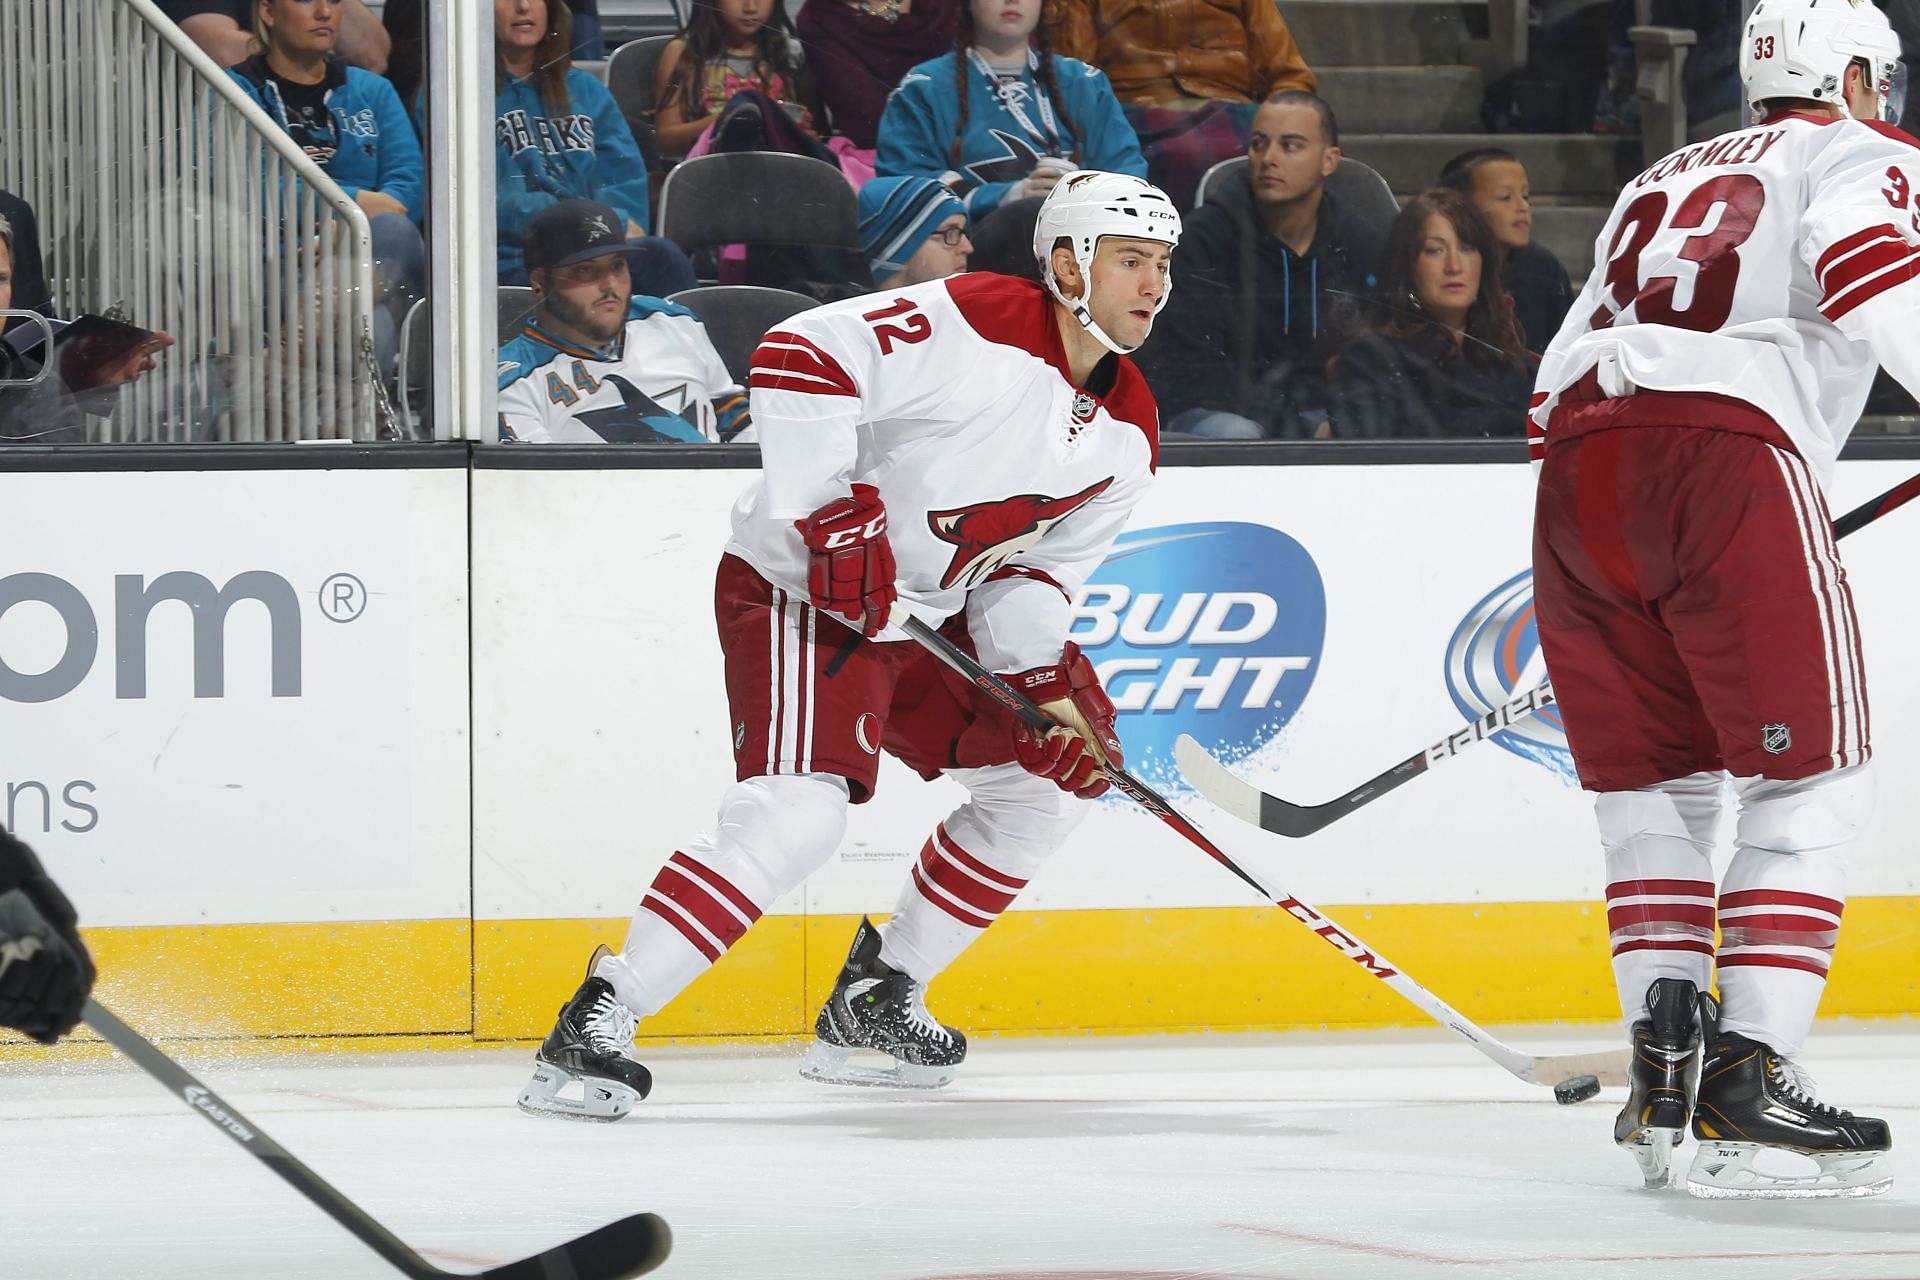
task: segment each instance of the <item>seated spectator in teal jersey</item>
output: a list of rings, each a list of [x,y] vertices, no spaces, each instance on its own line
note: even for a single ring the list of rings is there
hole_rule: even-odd
[[[381,369],[392,373],[400,318],[425,289],[425,249],[419,226],[425,212],[424,165],[421,149],[399,97],[387,79],[338,60],[333,54],[346,7],[337,0],[257,0],[252,15],[257,52],[229,70],[229,75],[368,215],[375,265],[374,344]]]
[[[880,176],[928,176],[951,186],[976,224],[1002,206],[1026,197],[1045,196],[1066,172],[1089,168],[1146,177],[1146,165],[1137,140],[1103,74],[1096,67],[1048,53],[1046,27],[1040,25],[1044,0],[971,0],[959,7],[954,51],[913,68],[890,99],[880,123],[876,164]]]
[[[259,51],[254,14],[255,0],[157,0],[160,10],[221,67],[232,67]],[[335,51],[342,60],[376,74],[386,74],[391,44],[385,25],[362,0],[334,0]]]
[[[965,208],[946,186],[925,177],[874,178],[863,185],[858,195],[859,235],[877,289],[889,289],[941,279],[967,270],[972,247]]]
[[[593,201],[569,200],[551,204],[532,219],[523,245],[530,284],[539,301],[522,335],[500,348],[499,406],[501,439],[537,443],[695,443],[731,440],[748,428],[748,401],[693,313],[658,298],[633,295],[627,255],[631,246],[618,211]]]
[[[508,284],[528,283],[520,247],[533,217],[559,200],[593,200],[614,208],[634,241],[633,268],[636,284],[644,291],[666,292],[691,285],[694,276],[684,254],[671,244],[648,236],[649,190],[646,165],[624,117],[607,88],[595,76],[571,67],[572,14],[562,0],[494,0],[496,64],[496,181],[499,281]]]

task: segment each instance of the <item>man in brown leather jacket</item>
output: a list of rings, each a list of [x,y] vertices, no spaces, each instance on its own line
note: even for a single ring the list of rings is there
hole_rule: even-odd
[[[1281,90],[1315,91],[1318,85],[1272,0],[1051,0],[1047,6],[1052,50],[1103,69],[1121,103],[1133,106],[1195,105],[1210,99],[1254,104]]]

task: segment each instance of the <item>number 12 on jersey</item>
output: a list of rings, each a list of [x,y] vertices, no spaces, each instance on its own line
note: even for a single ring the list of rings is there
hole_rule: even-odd
[[[912,300],[897,297],[890,306],[863,314],[862,318],[871,325],[883,356],[892,353],[895,341],[906,345],[917,344],[931,335],[931,322]]]

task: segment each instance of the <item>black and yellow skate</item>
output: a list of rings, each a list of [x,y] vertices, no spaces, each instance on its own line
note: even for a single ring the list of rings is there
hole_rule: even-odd
[[[1669,1182],[1673,1151],[1686,1133],[1698,1071],[1701,1037],[1697,1022],[1698,995],[1694,984],[1683,979],[1661,978],[1652,982],[1647,995],[1649,1016],[1633,1024],[1628,1099],[1615,1121],[1614,1140],[1635,1158],[1648,1188],[1665,1188]]]

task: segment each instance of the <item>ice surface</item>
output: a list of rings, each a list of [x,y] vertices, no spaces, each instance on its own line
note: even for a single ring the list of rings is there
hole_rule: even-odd
[[[948,1090],[910,1095],[808,1085],[793,1074],[801,1047],[649,1050],[657,1090],[628,1120],[608,1126],[536,1120],[514,1110],[527,1050],[232,1058],[185,1046],[178,1056],[285,1145],[437,1264],[466,1270],[526,1255],[612,1218],[646,1208],[670,1220],[678,1243],[661,1276],[734,1280],[1267,1280],[1482,1276],[1516,1280],[1920,1277],[1920,1168],[1896,1145],[1894,1190],[1876,1200],[1717,1204],[1640,1190],[1632,1161],[1609,1142],[1620,1090],[1572,1108],[1512,1079],[1457,1042],[1422,1033],[1355,1035],[982,1040]],[[145,1076],[119,1064],[50,1069],[17,1062],[0,1070],[0,1277],[71,1278],[375,1277],[398,1274]],[[1818,1029],[1807,1062],[1830,1102],[1890,1118],[1898,1140],[1919,1132],[1920,1032],[1891,1025]],[[1505,1033],[1503,1039],[1538,1052],[1595,1047],[1606,1031]]]

